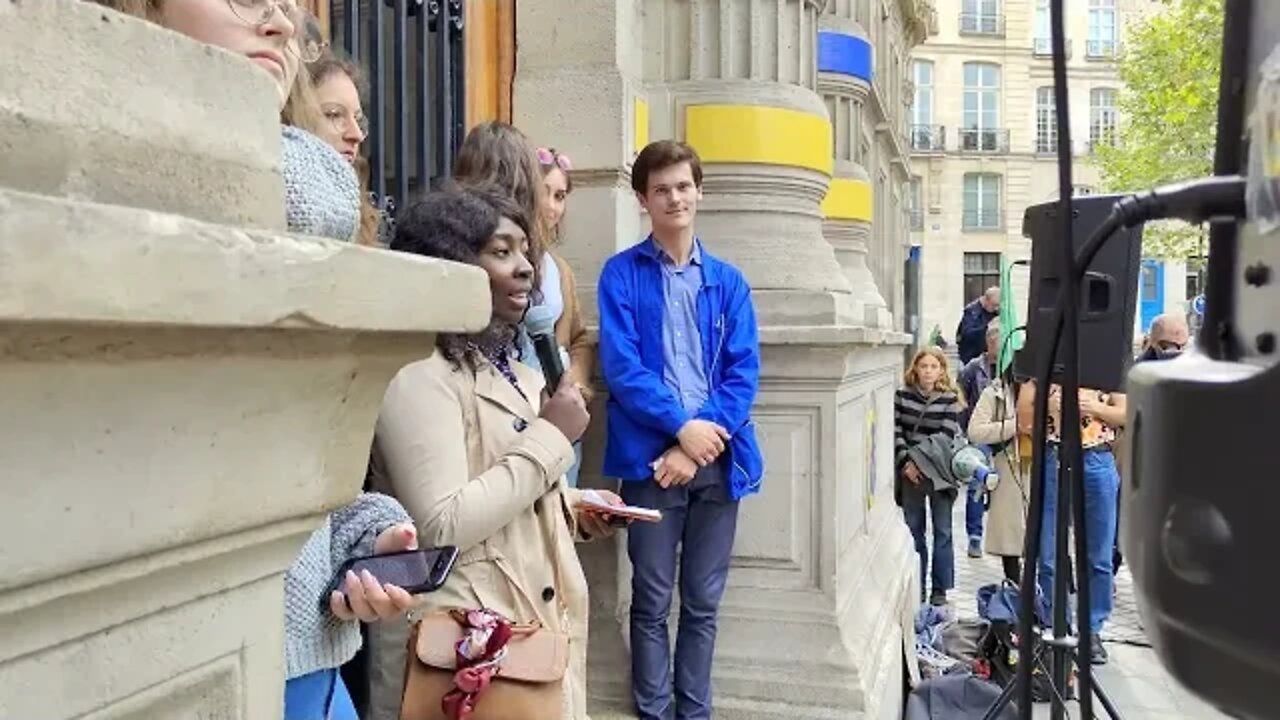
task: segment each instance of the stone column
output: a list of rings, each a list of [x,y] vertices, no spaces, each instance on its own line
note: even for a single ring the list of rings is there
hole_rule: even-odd
[[[563,226],[562,241],[557,249],[575,270],[581,306],[593,326],[597,310],[594,288],[604,261],[644,235],[637,203],[630,187],[630,162],[649,139],[649,103],[640,79],[641,59],[640,35],[634,30],[642,24],[642,0],[557,0],[553,2],[516,2],[518,41],[517,73],[514,85],[514,121],[538,146],[553,147],[570,156],[574,186]]]
[[[698,150],[704,164],[704,200],[699,210],[698,231],[710,248],[740,267],[753,284],[759,317],[766,324],[829,325],[857,322],[850,285],[823,234],[821,205],[832,173],[831,126],[821,98],[817,95],[816,35],[819,0],[654,0],[645,6],[646,78],[651,87],[655,136],[683,138]]]
[[[285,234],[275,86],[246,60],[78,0],[0,3],[0,116],[0,435],[0,493],[5,507],[0,542],[0,718],[280,718],[283,694],[283,573],[327,512],[350,501],[360,489],[379,401],[393,372],[430,349],[435,330],[478,328],[488,320],[487,285],[480,271]]]
[[[865,107],[871,87],[873,52],[865,30],[852,17],[852,8],[844,8],[849,15],[825,14],[821,16],[818,37],[818,87],[826,103],[833,127],[835,160],[830,189],[823,203],[824,235],[833,246],[853,291],[856,321],[869,327],[888,328],[892,327],[892,316],[868,262],[868,246],[871,239],[874,202],[871,179],[863,163],[867,141],[864,135]]]

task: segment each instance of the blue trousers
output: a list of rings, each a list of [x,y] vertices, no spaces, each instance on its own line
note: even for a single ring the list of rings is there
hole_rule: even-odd
[[[284,720],[359,720],[349,693],[338,670],[334,668],[314,672],[288,680],[285,686],[285,705]]]
[[[967,485],[966,496],[965,518],[966,533],[969,538],[981,538],[983,534],[983,519],[986,511],[985,502],[982,498],[981,489],[981,483],[971,482]]]
[[[946,591],[954,587],[955,567],[955,557],[953,544],[952,511],[957,495],[956,491],[943,491],[927,490],[904,479],[902,490],[902,507],[905,520],[913,537],[919,558],[922,598],[927,584],[931,584],[932,591]],[[926,504],[932,527],[932,540],[933,562],[931,570],[929,565],[930,545],[926,536]],[[924,479],[922,483],[929,484],[930,480]]]
[[[627,533],[628,552],[633,568],[630,625],[633,697],[638,715],[644,720],[708,720],[712,710],[711,673],[717,628],[717,612],[725,587],[736,528],[739,503],[730,499],[724,476],[714,465],[700,470],[689,485],[664,489],[651,480],[622,483],[621,495],[628,504],[662,509],[663,519],[657,523],[633,522]],[[677,577],[677,557],[679,566],[680,611],[673,669],[669,641],[668,617]]]
[[[1083,479],[1085,494],[1085,515],[1087,538],[1087,557],[1090,579],[1090,627],[1094,633],[1098,633],[1112,612],[1114,579],[1113,554],[1117,524],[1118,497],[1120,482],[1113,453],[1104,446],[1083,450]],[[1053,585],[1055,570],[1055,530],[1054,517],[1057,499],[1058,448],[1050,447],[1045,459],[1045,500],[1038,567],[1038,583],[1043,595],[1043,618],[1052,619]]]

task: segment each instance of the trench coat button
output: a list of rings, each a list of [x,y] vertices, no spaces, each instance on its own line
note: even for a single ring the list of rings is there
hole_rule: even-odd
[[[525,419],[521,418],[515,418],[513,421],[513,428],[518,432],[522,432],[528,427],[528,423]]]
[[[555,597],[555,589],[549,586],[544,588],[542,592],[542,599],[546,602],[551,602]]]

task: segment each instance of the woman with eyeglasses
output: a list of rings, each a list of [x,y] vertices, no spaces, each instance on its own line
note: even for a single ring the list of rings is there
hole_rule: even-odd
[[[396,552],[417,548],[417,532],[403,506],[386,495],[364,492],[351,503],[330,514],[307,541],[284,577],[284,660],[286,680],[283,702],[285,720],[357,720],[357,714],[337,669],[354,655],[361,643],[360,623],[399,617],[416,602],[402,588],[381,584],[369,574],[334,577],[344,562],[355,557]],[[298,33],[308,18],[291,0],[98,0],[99,4],[147,19],[199,41],[244,55],[276,81],[283,137],[282,160],[288,231],[345,241],[354,239],[359,222],[359,190],[352,167],[333,148],[307,130],[324,122],[302,64],[319,58],[319,45]]]
[[[368,126],[362,103],[365,90],[363,74],[356,63],[338,53],[324,43],[318,23],[308,22],[307,32],[322,48],[319,59],[308,63],[307,67],[324,120],[316,133],[354,166],[361,184],[361,220],[357,243],[368,246],[385,246],[390,236],[392,207],[380,208],[380,204],[369,191],[369,161],[360,154],[361,145],[368,135]]]

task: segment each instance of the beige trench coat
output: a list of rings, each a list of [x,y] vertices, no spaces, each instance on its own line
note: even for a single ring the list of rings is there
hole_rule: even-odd
[[[577,530],[573,511],[579,492],[564,485],[563,476],[576,459],[572,445],[556,427],[537,416],[544,383],[541,376],[519,363],[511,364],[527,400],[492,366],[483,362],[476,372],[457,370],[439,353],[401,369],[388,388],[377,424],[371,466],[372,487],[397,497],[414,519],[422,547],[455,545],[461,554],[443,589],[424,595],[425,610],[482,606],[494,609],[519,622],[538,621],[571,637],[570,662],[565,679],[564,720],[586,719],[585,669],[588,616],[587,586],[574,543]],[[379,720],[398,718],[407,636],[406,623],[385,622],[370,626],[371,715]]]
[[[1029,501],[1029,476],[1022,474],[1017,442],[1010,442],[992,459],[1000,482],[991,494],[984,540],[984,549],[988,554],[1018,557],[1022,555],[1024,546],[1026,512]],[[1007,441],[1015,438],[1017,422],[1014,395],[1005,391],[1002,381],[994,380],[982,392],[973,410],[967,430],[968,438],[972,443],[990,445]]]

